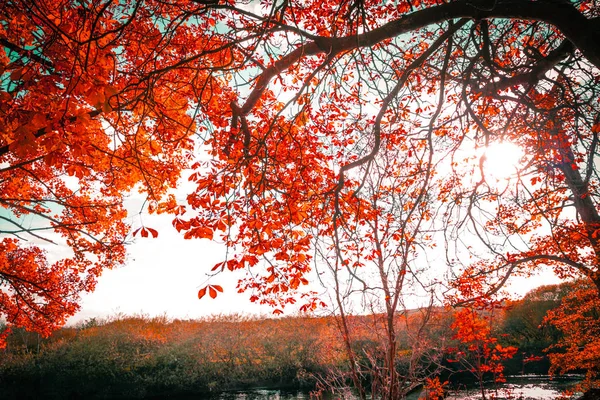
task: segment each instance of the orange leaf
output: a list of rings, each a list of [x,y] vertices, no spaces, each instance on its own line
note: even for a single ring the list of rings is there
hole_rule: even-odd
[[[156,156],[157,155],[162,151],[162,148],[158,142],[151,140],[149,144],[150,144],[150,149],[152,154]]]

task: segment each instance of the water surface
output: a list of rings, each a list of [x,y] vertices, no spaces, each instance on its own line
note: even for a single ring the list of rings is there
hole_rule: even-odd
[[[582,379],[582,375],[565,375],[551,378],[545,375],[522,375],[518,376],[507,377],[507,383],[495,384],[489,381],[486,385],[488,398],[495,394],[495,399],[543,400],[553,400],[561,396],[563,392],[571,387]],[[455,392],[451,392],[448,399],[459,400],[474,400],[482,398],[479,388],[475,388],[471,386]]]
[[[509,377],[505,383],[495,385],[491,382],[486,382],[487,397],[498,399],[533,400],[553,400],[557,398],[567,389],[582,379],[581,375],[567,375],[556,377],[552,379],[544,375],[522,375]],[[294,392],[279,390],[247,390],[249,391],[223,393],[217,396],[216,400],[307,400],[311,398],[308,392]],[[480,390],[472,385],[466,386],[455,384],[455,389],[451,390],[447,400],[474,400],[481,399]],[[415,400],[419,398],[420,393],[416,392],[407,397],[407,400]],[[331,400],[335,400],[340,397],[332,396]]]

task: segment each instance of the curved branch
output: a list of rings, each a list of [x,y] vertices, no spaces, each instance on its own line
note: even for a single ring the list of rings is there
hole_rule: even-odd
[[[253,108],[272,79],[282,71],[286,70],[302,58],[319,54],[335,55],[341,52],[364,47],[372,46],[381,42],[424,27],[459,18],[481,19],[488,18],[509,18],[542,21],[554,26],[597,67],[600,68],[600,31],[596,29],[597,23],[595,19],[588,19],[572,5],[550,1],[496,0],[491,8],[482,8],[468,0],[463,0],[435,6],[414,12],[387,23],[380,27],[365,33],[343,37],[319,37],[303,45],[276,61],[259,76],[255,87],[240,110],[242,115],[247,115]]]
[[[480,88],[474,87],[472,92],[479,94],[479,93],[487,96],[510,88],[514,86],[521,85],[534,84],[544,77],[545,74],[553,68],[560,62],[573,53],[575,49],[574,45],[569,40],[564,40],[559,46],[545,57],[538,61],[529,72],[519,74],[509,77],[504,77],[495,82],[491,82]]]
[[[393,89],[385,98],[374,123],[373,133],[375,141],[370,153],[359,159],[345,165],[340,168],[338,184],[335,190],[336,198],[336,214],[338,211],[338,203],[339,193],[342,189],[345,181],[345,173],[350,170],[373,160],[379,151],[381,140],[381,122],[391,102],[397,95],[408,79],[413,71],[424,63],[434,52],[438,50],[445,41],[459,29],[466,24],[469,20],[464,19],[453,25],[445,32],[437,38],[435,42],[406,68],[399,80]]]
[[[589,277],[589,269],[584,265],[567,258],[553,255],[547,255],[542,254],[538,255],[532,255],[510,263],[504,264],[496,269],[499,270],[509,266],[508,270],[504,275],[500,281],[492,285],[490,289],[482,295],[474,298],[464,300],[453,304],[453,307],[458,307],[473,303],[478,300],[489,298],[500,291],[504,286],[510,277],[515,268],[522,264],[528,262],[544,260],[553,261],[565,264],[577,269],[585,275]]]

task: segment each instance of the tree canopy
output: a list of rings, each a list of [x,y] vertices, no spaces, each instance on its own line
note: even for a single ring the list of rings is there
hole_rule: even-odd
[[[583,276],[600,288],[600,216],[598,212],[598,165],[600,34],[597,3],[593,1],[458,0],[454,1],[288,0],[279,1],[191,0],[56,1],[8,0],[0,4],[0,112],[4,121],[0,134],[1,310],[9,322],[48,333],[76,310],[79,292],[92,289],[101,270],[124,262],[129,231],[123,200],[132,189],[146,194],[148,211],[174,214],[173,225],[187,238],[221,239],[229,249],[225,261],[212,267],[213,273],[246,268],[249,278],[239,281],[238,289],[252,292],[252,300],[272,305],[279,313],[284,305],[302,299],[302,310],[313,310],[322,299],[305,288],[311,269],[327,266],[339,293],[359,289],[377,299],[382,309],[394,312],[402,302],[404,279],[411,279],[430,291],[433,284],[449,279],[456,290],[455,299],[481,299],[498,292],[511,274],[529,274],[541,265],[549,265],[562,277]],[[496,143],[514,143],[523,153],[508,177],[496,178],[484,152]],[[423,257],[435,248],[444,248],[446,271],[420,279],[429,268]],[[186,168],[196,189],[179,203],[170,191]],[[47,241],[70,247],[63,260],[49,260],[42,248]],[[199,291],[214,298],[221,289],[215,280]],[[377,283],[361,277],[362,266],[373,265]],[[157,236],[159,232],[143,225],[136,233]]]

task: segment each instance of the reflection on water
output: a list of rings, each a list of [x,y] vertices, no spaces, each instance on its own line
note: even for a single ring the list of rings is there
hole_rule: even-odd
[[[565,390],[571,387],[583,378],[579,375],[567,375],[555,377],[551,380],[548,376],[532,375],[522,375],[522,376],[507,377],[507,382],[495,385],[491,382],[486,385],[487,393],[488,397],[493,394],[496,399],[540,400],[553,400],[560,396]],[[459,400],[470,400],[481,399],[481,394],[479,390],[471,387],[457,392],[451,392],[448,399]]]
[[[309,394],[305,392],[292,392],[277,390],[249,390],[251,391],[222,393],[218,396],[218,400],[306,400],[310,398]]]
[[[508,381],[495,387],[491,382],[486,385],[488,398],[503,399],[528,400],[553,400],[560,396],[563,391],[582,379],[580,375],[568,375],[557,377],[551,380],[548,376],[532,375],[508,377]],[[291,392],[276,390],[251,390],[243,392],[232,392],[220,394],[216,399],[221,400],[307,400],[311,397],[306,392]],[[467,388],[456,384],[457,390],[451,391],[447,399],[454,400],[472,400],[481,399],[480,390],[471,386]],[[406,400],[415,400],[419,398],[419,393],[413,393]],[[331,399],[336,400],[335,395]]]

